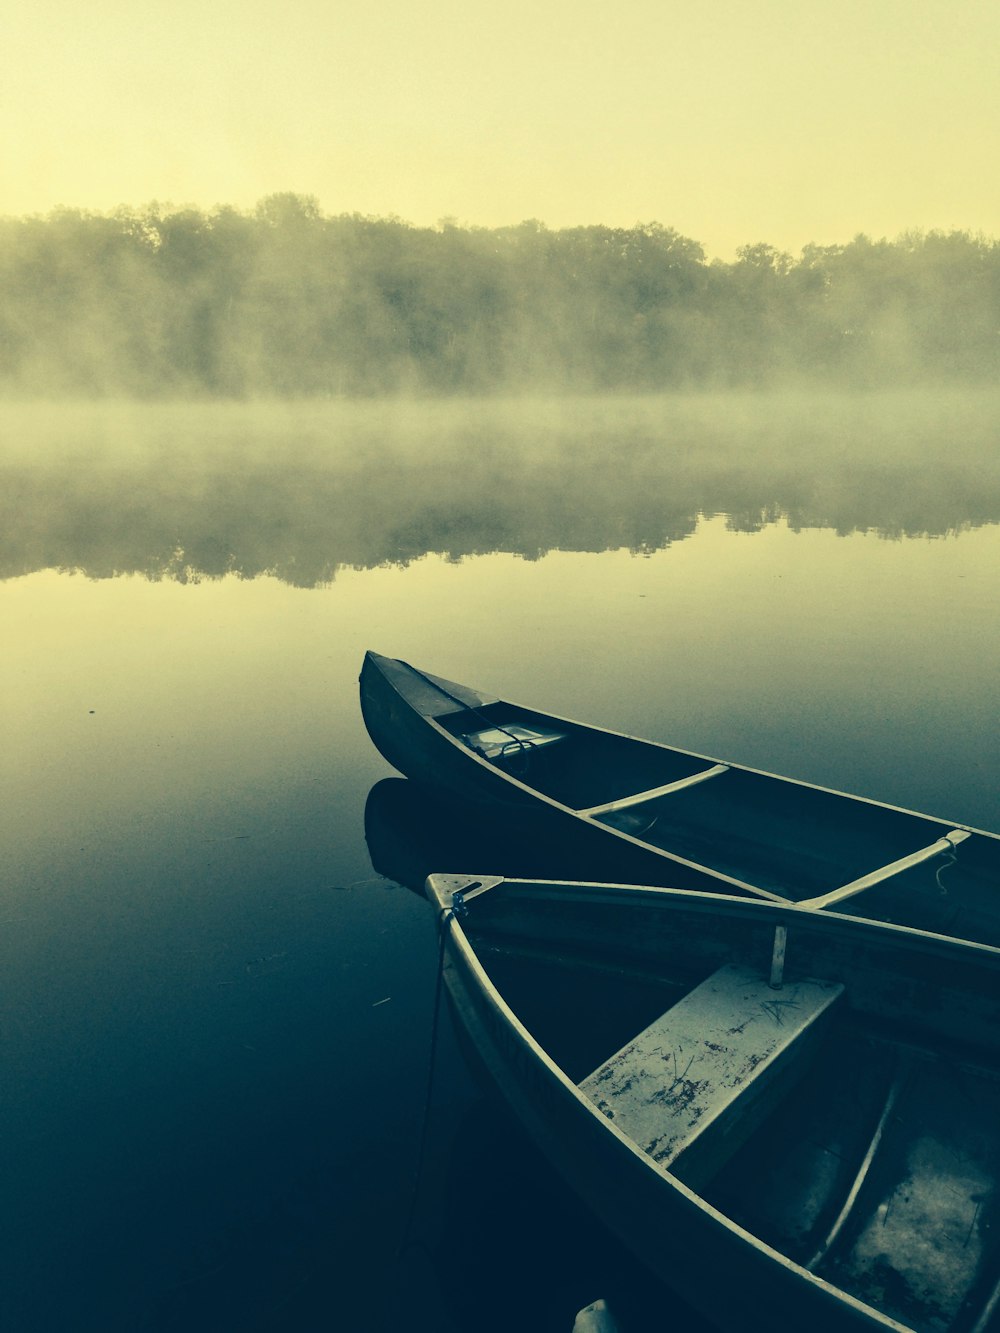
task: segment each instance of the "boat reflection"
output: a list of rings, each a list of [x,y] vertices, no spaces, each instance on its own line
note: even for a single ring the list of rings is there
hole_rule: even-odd
[[[474,867],[476,873],[532,878],[581,878],[594,867],[593,858],[566,842],[540,833],[504,827],[504,823],[472,809],[460,809],[409,779],[391,777],[380,780],[370,789],[365,806],[365,837],[374,871],[423,896],[425,880],[432,873],[464,872]]]
[[[648,1329],[669,1327],[672,1333],[711,1333],[711,1327],[653,1278],[580,1202],[498,1101],[477,1091],[484,1084],[478,1054],[443,1009],[426,1131],[425,1149],[412,1222],[400,1266],[396,1303],[411,1328],[415,1301],[437,1311],[437,1333],[536,1333],[571,1333],[575,1313],[600,1296],[608,1300],[621,1333],[647,1333]],[[485,866],[493,873],[565,875],[565,850],[554,843],[516,835],[441,800],[408,779],[382,779],[370,789],[365,808],[365,833],[373,870],[423,897],[426,877],[443,867]],[[444,1063],[465,1063],[471,1074],[465,1104]],[[496,1285],[503,1272],[502,1299]]]
[[[8,407],[0,505],[0,579],[57,567],[100,579],[125,574],[177,581],[270,575],[299,588],[327,585],[343,570],[408,564],[432,552],[456,559],[505,551],[533,561],[549,552],[658,551],[695,534],[701,517],[725,513],[730,529],[751,534],[783,520],[793,529],[877,532],[886,537],[956,534],[1000,519],[995,393],[901,395],[709,395],[509,402],[293,405],[97,405],[68,414],[52,408]]]

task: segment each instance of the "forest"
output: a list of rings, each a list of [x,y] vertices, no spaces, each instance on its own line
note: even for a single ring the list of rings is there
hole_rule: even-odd
[[[65,208],[43,216],[0,219],[0,391],[8,397],[255,398],[628,392],[804,386],[871,388],[995,382],[1000,366],[1000,241],[959,231],[904,234],[891,240],[857,236],[842,245],[806,245],[797,258],[762,242],[743,246],[732,263],[707,259],[702,245],[657,222],[622,228],[597,225],[553,230],[534,220],[513,227],[415,226],[393,217],[326,216],[312,197],[284,193],[265,198],[251,211],[150,206],[99,214]]]

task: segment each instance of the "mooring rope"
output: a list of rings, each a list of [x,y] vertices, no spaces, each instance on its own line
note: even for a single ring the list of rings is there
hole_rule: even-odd
[[[942,897],[948,896],[948,889],[946,885],[942,883],[941,875],[958,861],[957,850],[942,853],[944,860],[938,867],[935,874],[936,883]]]
[[[437,1052],[447,926],[452,914],[450,910],[440,919],[435,986],[429,1053],[415,1168],[404,1224],[394,1258],[395,1266],[399,1266],[403,1255],[411,1246],[411,1235],[423,1176],[432,1101]]]

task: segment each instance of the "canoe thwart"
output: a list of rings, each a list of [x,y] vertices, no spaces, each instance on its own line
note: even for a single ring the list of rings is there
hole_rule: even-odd
[[[777,995],[767,975],[747,966],[727,965],[717,970],[578,1085],[595,1106],[654,1160],[691,1183],[710,1178],[746,1138],[775,1099],[794,1080],[797,1065],[811,1044],[808,1040],[845,989],[841,984],[818,980],[786,981]]]
[[[720,775],[729,771],[729,765],[720,763],[713,766],[667,784],[602,804],[583,809],[578,809],[575,813],[591,818],[595,818],[679,791]]]
[[[528,727],[515,723],[507,725],[498,725],[478,731],[461,735],[461,740],[471,749],[485,758],[492,759],[511,756],[552,744],[565,739],[565,733]]]
[[[801,902],[800,906],[821,909],[843,901],[940,854],[951,852],[961,843],[971,836],[967,830],[953,829],[934,843],[896,860],[825,894]]]

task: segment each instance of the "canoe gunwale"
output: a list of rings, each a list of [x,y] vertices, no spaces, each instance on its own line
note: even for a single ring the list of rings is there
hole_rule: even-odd
[[[629,883],[531,879],[517,876],[469,874],[429,875],[425,894],[437,904],[440,900],[438,891],[430,886],[447,880],[517,891],[521,888],[535,896],[553,895],[564,901],[577,897],[581,903],[617,902],[660,899],[687,908],[700,909],[711,915],[721,908],[732,917],[761,915],[777,929],[784,927],[791,933],[796,923],[827,929],[832,933],[847,931],[866,937],[896,941],[918,952],[925,951],[939,957],[953,955],[957,961],[971,957],[994,960],[1000,974],[1000,946],[978,941],[971,941],[910,926],[840,913],[828,914],[817,910],[804,902],[773,902],[714,892]]]

